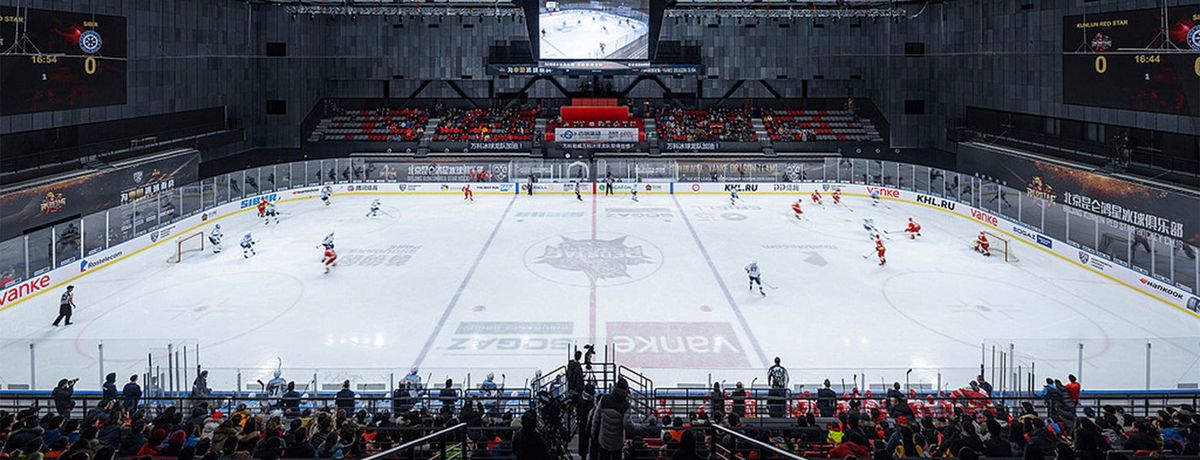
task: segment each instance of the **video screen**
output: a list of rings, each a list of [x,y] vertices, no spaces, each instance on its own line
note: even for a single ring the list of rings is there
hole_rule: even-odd
[[[647,60],[649,56],[649,0],[603,0],[599,1],[577,0],[539,0],[538,33],[540,37],[539,58],[545,60]]]

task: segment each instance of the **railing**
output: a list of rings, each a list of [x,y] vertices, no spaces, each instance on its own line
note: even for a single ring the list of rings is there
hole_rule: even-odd
[[[724,441],[714,441],[712,451],[714,457],[723,460],[730,460],[744,458],[741,452],[748,451],[759,451],[757,458],[763,459],[772,457],[765,454],[769,453],[776,457],[791,460],[804,460],[804,458],[771,445],[745,435],[727,427],[719,425],[712,425],[714,433],[725,436]]]
[[[467,423],[461,423],[433,433],[365,458],[364,460],[378,460],[386,458],[416,458],[416,449],[427,448],[429,452],[437,452],[437,458],[445,460],[452,460],[448,455],[448,447],[456,446],[459,448],[452,458],[470,458],[467,446]],[[447,443],[447,439],[452,440]],[[425,458],[430,457],[426,454]]]

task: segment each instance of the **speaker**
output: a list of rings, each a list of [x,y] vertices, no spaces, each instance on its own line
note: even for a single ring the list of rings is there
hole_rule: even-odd
[[[287,56],[287,44],[284,42],[268,42],[266,45],[266,56],[271,57],[283,57]]]
[[[271,115],[287,115],[287,100],[266,100],[266,114]]]

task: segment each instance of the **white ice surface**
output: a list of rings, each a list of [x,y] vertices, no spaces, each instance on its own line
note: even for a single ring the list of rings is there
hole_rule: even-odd
[[[0,313],[0,384],[24,379],[28,341],[37,341],[38,380],[42,383],[73,375],[93,380],[98,342],[105,341],[107,370],[144,371],[147,339],[194,338],[215,386],[232,386],[239,368],[244,382],[265,376],[281,359],[290,379],[310,379],[315,369],[322,381],[347,378],[384,383],[416,364],[436,379],[495,371],[506,374],[511,384],[564,363],[567,344],[614,345],[618,361],[642,368],[659,385],[762,378],[767,360],[780,355],[795,384],[864,377],[871,384],[903,380],[906,369],[914,368],[911,382],[955,388],[977,373],[982,355],[990,367],[993,342],[1001,352],[1013,342],[1022,371],[1035,364],[1038,378],[1075,373],[1082,342],[1086,388],[1143,388],[1147,340],[1153,343],[1152,385],[1161,388],[1200,380],[1200,323],[1191,315],[1019,242],[1017,264],[979,256],[967,247],[979,224],[938,211],[896,202],[873,208],[866,199],[846,198],[849,208],[805,205],[807,221],[790,217],[791,196],[749,196],[733,207],[726,196],[642,196],[639,204],[624,196],[575,199],[572,195],[478,196],[472,204],[453,196],[384,196],[381,216],[364,218],[373,196],[336,196],[331,207],[312,199],[280,205],[281,224],[265,226],[248,212],[224,219],[225,252],[193,254],[178,265],[165,263],[174,248],[167,243],[77,279],[75,326],[53,328],[59,293],[48,293]],[[868,216],[886,230],[899,230],[910,215],[924,225],[924,236],[914,242],[892,232],[886,266],[878,267],[860,221]],[[333,230],[342,261],[330,274],[322,274],[318,243]],[[743,266],[757,260],[768,287],[766,298],[748,290]],[[258,238],[257,256],[245,260],[236,244],[247,230]],[[377,265],[361,257],[383,254],[394,247]],[[599,274],[594,285],[582,269]]]
[[[623,17],[602,12],[578,10],[539,14],[539,27],[547,33],[541,38],[540,53],[542,59],[602,59],[607,58],[623,46],[648,33],[648,27],[646,23],[628,19]],[[606,46],[602,53],[599,48],[600,42]]]

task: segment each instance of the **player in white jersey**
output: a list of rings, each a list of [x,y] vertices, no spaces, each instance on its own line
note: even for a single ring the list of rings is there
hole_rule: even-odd
[[[325,205],[327,206],[331,204],[330,198],[333,193],[333,190],[331,186],[326,185],[321,189],[320,194],[320,198]]]
[[[242,247],[243,251],[244,258],[248,258],[252,255],[256,255],[256,251],[252,248],[255,243],[251,234],[252,233],[246,233],[241,241],[240,246]]]
[[[266,208],[264,216],[264,225],[269,224],[272,218],[277,225],[279,223],[278,214],[276,207],[275,202],[268,202]]]
[[[223,237],[220,224],[216,224],[212,231],[210,232],[209,239],[210,242],[213,247],[213,253],[220,253],[222,249],[221,244],[221,240]]]
[[[633,202],[639,202],[638,193],[638,189],[637,184],[633,184],[630,189],[631,198]]]
[[[880,200],[880,195],[878,190],[876,189],[871,189],[870,191],[870,195],[872,202],[872,206],[876,206],[879,204]]]
[[[863,218],[863,228],[868,234],[869,239],[875,240],[877,235],[881,233],[876,227],[872,218]]]
[[[374,199],[371,204],[369,211],[366,216],[371,217],[376,216],[380,209],[380,199]]]
[[[574,193],[578,201],[582,201],[581,192],[581,184],[578,180],[574,184]]]
[[[765,291],[763,290],[760,271],[756,261],[753,261],[744,268],[747,273],[749,278],[749,287],[751,292],[753,292],[756,283],[758,285],[758,289],[761,295],[766,296]]]
[[[730,202],[732,207],[736,204],[736,200],[737,200],[741,199],[736,189],[732,188],[729,190],[730,194]]]
[[[332,232],[326,236],[320,245],[326,249],[334,249],[334,233]]]

